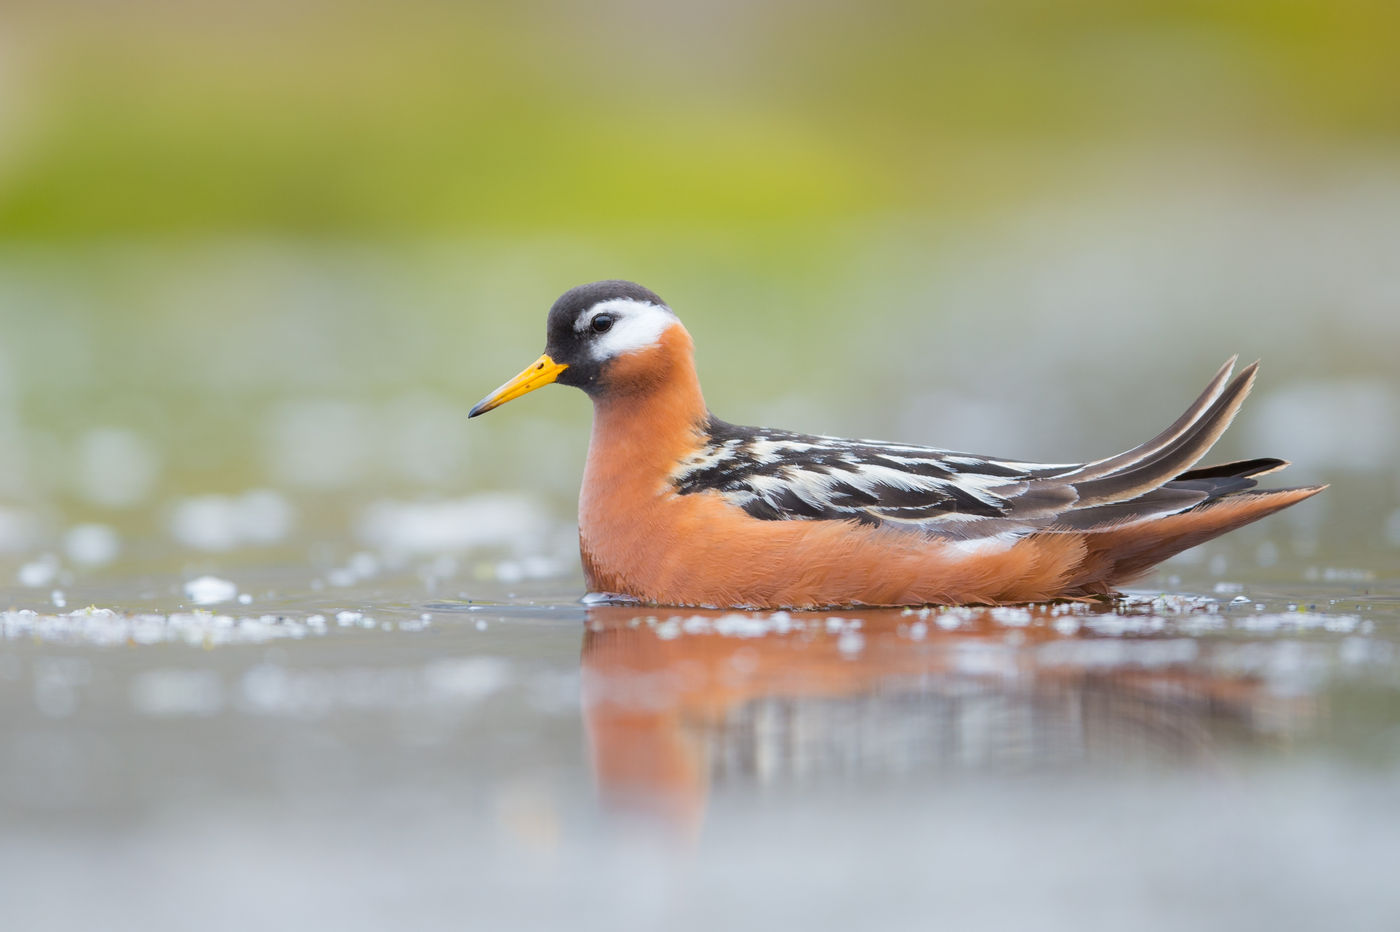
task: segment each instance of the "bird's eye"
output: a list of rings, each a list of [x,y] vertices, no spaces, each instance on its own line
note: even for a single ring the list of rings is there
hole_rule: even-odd
[[[592,319],[590,323],[590,327],[592,331],[599,334],[608,332],[613,326],[615,319],[612,315],[606,314],[599,314]]]

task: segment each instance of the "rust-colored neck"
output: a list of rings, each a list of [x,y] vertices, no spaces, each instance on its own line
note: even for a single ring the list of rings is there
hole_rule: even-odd
[[[678,322],[663,334],[657,345],[614,361],[609,368],[607,388],[594,398],[594,420],[580,503],[580,522],[585,529],[604,510],[613,516],[656,498],[678,460],[696,448],[699,431],[708,415],[693,361],[693,345],[689,335]]]

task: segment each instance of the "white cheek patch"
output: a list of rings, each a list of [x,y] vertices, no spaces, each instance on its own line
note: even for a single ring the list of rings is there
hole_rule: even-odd
[[[591,354],[594,361],[602,361],[655,345],[663,333],[679,319],[667,307],[629,299],[614,299],[596,305],[579,318],[575,328],[581,332],[588,330],[594,317],[605,313],[613,316],[615,321],[611,329],[605,333],[597,336],[591,342]]]

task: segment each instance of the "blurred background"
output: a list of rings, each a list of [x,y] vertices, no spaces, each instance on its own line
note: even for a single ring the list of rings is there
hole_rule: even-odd
[[[101,523],[123,536],[167,533],[180,496],[271,490],[295,527],[340,493],[326,521],[366,496],[451,497],[482,489],[527,489],[569,516],[589,419],[583,398],[556,390],[467,426],[463,409],[538,354],[547,305],[568,286],[603,277],[632,277],[662,293],[694,332],[710,407],[731,421],[914,441],[1050,461],[1103,455],[1148,437],[1177,414],[1228,354],[1265,360],[1259,390],[1220,455],[1281,455],[1298,463],[1288,480],[1342,482],[1312,509],[1358,512],[1343,540],[1394,551],[1400,330],[1400,71],[1394,67],[1400,8],[1367,0],[1212,3],[1011,0],[1003,3],[597,3],[141,2],[13,2],[0,15],[0,446],[0,547],[14,554],[53,542],[73,523]]]
[[[858,875],[896,926],[915,891],[959,927],[990,905],[1074,903],[1087,882],[1057,845],[1068,836],[1110,881],[1092,891],[1117,927],[1230,906],[1245,921],[1362,927],[1385,910],[1387,776],[1400,754],[1396,569],[1400,551],[1400,5],[1379,0],[1003,0],[995,3],[754,0],[456,3],[445,0],[10,0],[0,8],[0,594],[0,696],[11,711],[0,770],[0,873],[25,879],[17,929],[62,903],[78,925],[103,924],[149,871],[183,879],[160,904],[172,929],[228,881],[259,884],[282,919],[335,909],[343,928],[381,919],[299,868],[326,862],[385,905],[400,895],[356,832],[368,830],[439,892],[475,872],[499,918],[530,898],[534,870],[564,885],[572,905],[541,921],[698,917],[755,893],[725,865],[758,874],[838,846],[816,874],[830,893]],[[1157,434],[1231,354],[1264,361],[1256,393],[1211,459],[1278,455],[1295,463],[1274,485],[1333,482],[1325,496],[1177,559],[1145,585],[1205,593],[1250,614],[1205,635],[1154,602],[1138,627],[1083,628],[1037,615],[958,621],[929,657],[912,651],[905,621],[832,629],[821,663],[862,677],[789,693],[754,673],[753,702],[680,691],[681,759],[714,783],[706,894],[675,910],[676,879],[594,816],[591,783],[609,764],[586,685],[638,665],[711,664],[673,625],[653,645],[628,618],[582,644],[574,512],[590,414],[581,394],[550,389],[468,424],[468,406],[539,355],[548,305],[575,283],[629,277],[661,293],[691,329],[710,408],[730,421],[1062,462],[1105,456]],[[1205,781],[1145,796],[1105,772],[1157,750],[1163,733],[1192,752],[1164,769]],[[856,915],[804,900],[805,874],[778,874],[774,909],[807,902],[817,925]],[[869,837],[898,853],[906,874],[864,871],[843,852],[870,850]],[[1258,795],[1222,792],[1211,774],[1252,760]],[[102,878],[91,901],[71,898],[60,878],[78,862]],[[620,913],[588,911],[599,891],[639,870]],[[1088,779],[1007,786],[983,778],[1046,768]],[[752,654],[717,652],[715,681],[758,667]],[[1006,900],[986,879],[1034,877],[1027,900]],[[803,657],[775,642],[775,668],[801,681]],[[617,746],[648,749],[624,703]],[[428,893],[414,915],[439,916],[464,904]],[[1151,873],[1195,892],[1178,900],[1143,880]],[[491,618],[453,614],[466,599],[493,602]],[[929,773],[956,786],[946,801],[928,800]],[[908,866],[924,863],[950,880],[932,887]],[[1023,628],[1065,643],[1027,647]],[[1167,654],[1134,644],[1168,632]]]

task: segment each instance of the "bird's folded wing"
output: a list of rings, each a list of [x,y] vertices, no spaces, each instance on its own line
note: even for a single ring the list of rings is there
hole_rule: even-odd
[[[1254,477],[1284,467],[1282,460],[1261,459],[1191,470],[1231,422],[1252,385],[1258,364],[1249,366],[1230,382],[1233,359],[1216,374],[1199,398],[1166,430],[1148,442],[1116,456],[1084,464],[1039,464],[964,454],[913,445],[842,439],[736,426],[711,418],[702,449],[679,465],[672,478],[677,494],[716,493],[759,520],[851,520],[866,524],[900,527],[935,536],[969,539],[1042,530],[1080,530],[1173,514],[1255,486]]]

